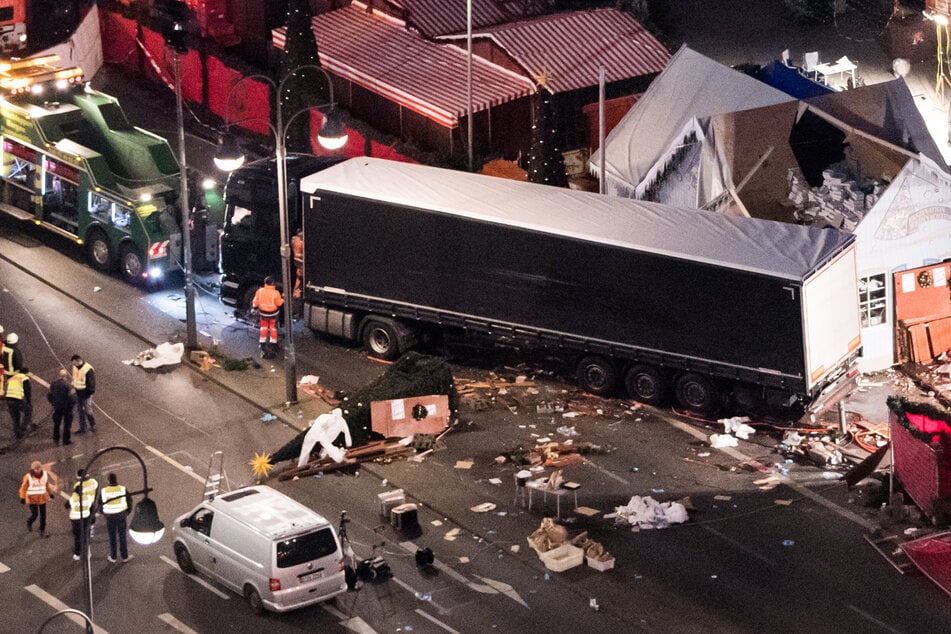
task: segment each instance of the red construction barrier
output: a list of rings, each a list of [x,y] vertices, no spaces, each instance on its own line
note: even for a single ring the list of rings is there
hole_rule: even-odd
[[[219,59],[210,55],[207,59],[208,79],[208,107],[225,121],[263,135],[272,135],[269,125],[270,110],[269,97],[270,84],[253,79],[246,80],[237,85],[243,76],[237,71],[228,67]],[[232,86],[238,86],[232,91]]]
[[[119,65],[134,71],[138,63],[138,45],[136,41],[137,22],[126,18],[117,13],[100,9],[99,13],[100,19],[100,29],[103,53],[103,59],[106,64]]]
[[[947,593],[951,595],[951,532],[941,532],[903,543],[899,546],[916,567]]]
[[[909,402],[903,399],[890,398],[887,403],[890,410],[889,423],[890,435],[894,453],[894,473],[917,506],[925,512],[935,516],[938,504],[946,506],[951,502],[951,433],[946,432],[949,417],[926,404]]]

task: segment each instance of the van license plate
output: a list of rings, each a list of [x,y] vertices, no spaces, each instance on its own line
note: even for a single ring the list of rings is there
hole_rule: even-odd
[[[321,570],[299,576],[299,581],[303,583],[313,581],[319,579],[323,577],[323,571]]]

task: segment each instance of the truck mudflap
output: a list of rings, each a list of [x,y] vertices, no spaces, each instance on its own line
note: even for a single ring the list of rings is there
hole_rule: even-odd
[[[834,406],[841,400],[849,395],[857,386],[859,371],[854,359],[846,371],[842,372],[838,377],[826,386],[806,409],[805,415],[800,419],[804,422],[815,423],[822,413]]]

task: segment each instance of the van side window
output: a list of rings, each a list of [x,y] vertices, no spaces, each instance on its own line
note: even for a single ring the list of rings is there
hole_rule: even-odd
[[[196,531],[207,536],[210,536],[212,522],[214,514],[214,511],[202,508],[195,512],[192,517],[190,525]]]
[[[327,527],[313,532],[290,539],[278,542],[276,546],[277,550],[276,559],[278,568],[284,568],[291,567],[315,560],[336,553],[337,545],[331,528]]]

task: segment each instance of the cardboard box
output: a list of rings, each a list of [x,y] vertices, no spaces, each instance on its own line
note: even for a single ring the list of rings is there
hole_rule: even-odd
[[[380,515],[386,518],[390,518],[391,513],[393,509],[401,505],[405,504],[405,493],[401,488],[395,490],[377,494],[380,505]]]
[[[431,395],[371,402],[371,429],[385,437],[408,437],[417,434],[437,434],[443,431],[448,425],[450,414],[447,395]]]
[[[602,572],[614,568],[616,558],[612,557],[604,561],[600,561],[592,558],[586,558],[588,566]]]
[[[547,569],[557,572],[561,572],[581,565],[584,561],[584,552],[581,548],[565,543],[549,551],[540,554],[540,557]]]

